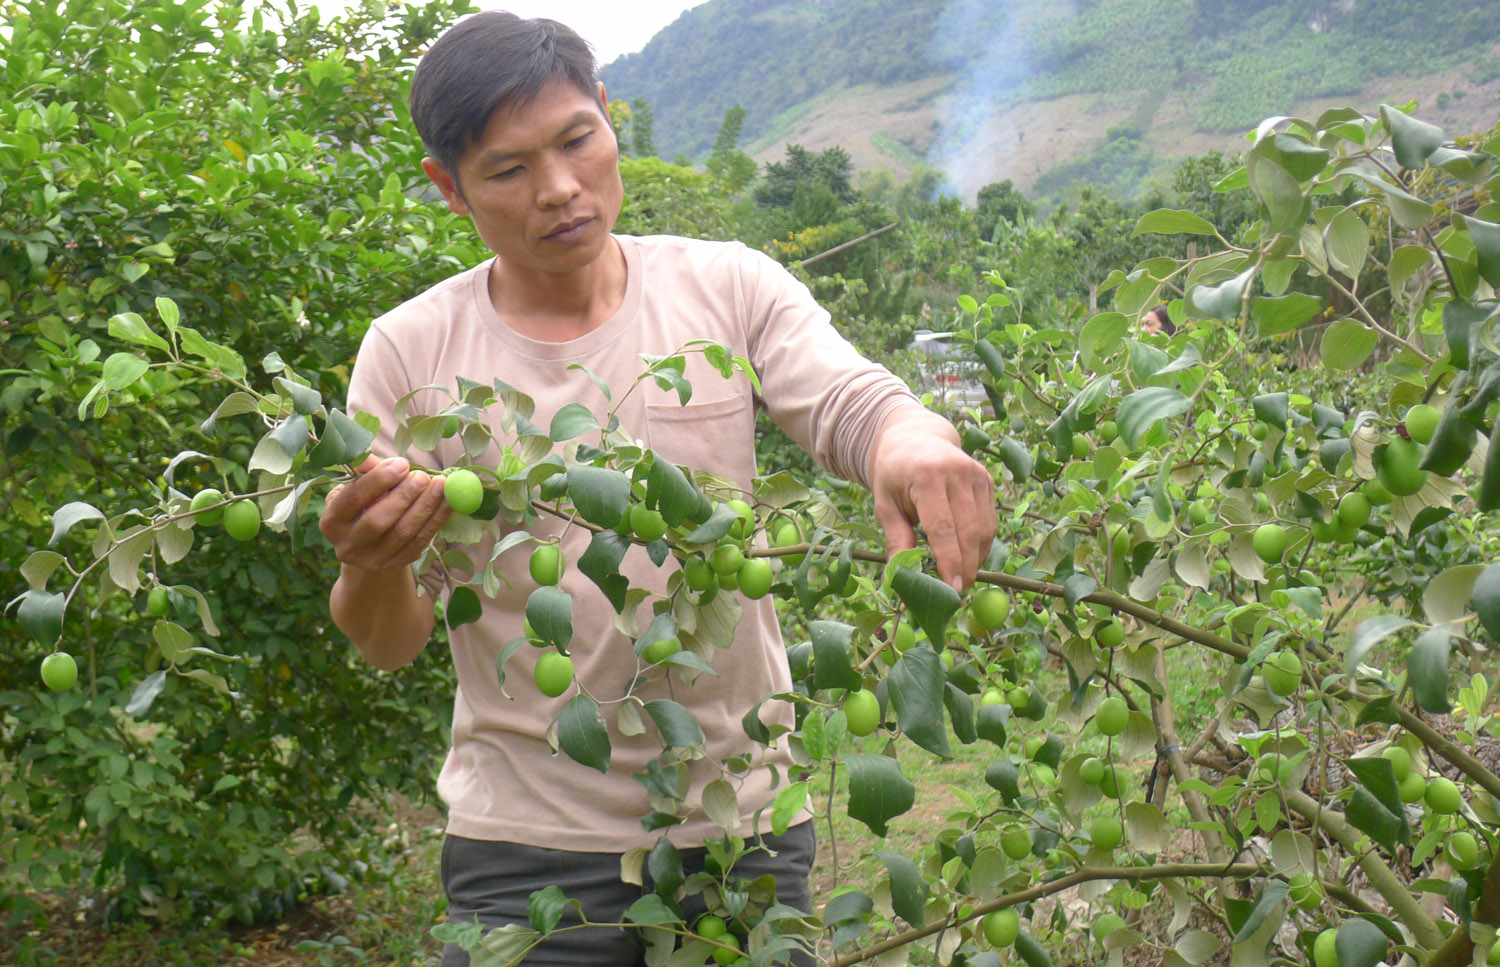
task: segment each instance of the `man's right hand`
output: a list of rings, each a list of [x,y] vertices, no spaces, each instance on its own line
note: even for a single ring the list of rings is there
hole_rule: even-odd
[[[373,571],[387,570],[415,563],[451,514],[443,495],[443,477],[410,470],[407,460],[396,458],[380,460],[370,455],[357,470],[357,479],[331,490],[318,527],[334,548],[339,561],[346,566]]]

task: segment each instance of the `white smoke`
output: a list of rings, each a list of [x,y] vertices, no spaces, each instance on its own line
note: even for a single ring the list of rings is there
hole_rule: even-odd
[[[939,99],[940,129],[928,156],[928,164],[944,173],[943,193],[957,195],[972,204],[980,187],[1004,178],[1005,162],[1025,136],[1008,117],[1007,109],[1015,104],[1032,70],[1033,52],[1019,22],[1023,0],[950,0],[933,32],[931,59],[957,76],[953,88]],[[1050,5],[1053,15],[1068,13],[1071,0],[1058,0]]]

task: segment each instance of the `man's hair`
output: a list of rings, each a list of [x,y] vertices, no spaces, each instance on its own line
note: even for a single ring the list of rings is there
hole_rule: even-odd
[[[505,11],[486,11],[465,18],[446,31],[422,57],[414,73],[408,104],[415,127],[429,155],[457,179],[456,165],[462,154],[483,132],[496,108],[529,105],[550,81],[562,79],[592,97],[596,94],[596,61],[588,43],[566,25],[547,19],[524,19]]]

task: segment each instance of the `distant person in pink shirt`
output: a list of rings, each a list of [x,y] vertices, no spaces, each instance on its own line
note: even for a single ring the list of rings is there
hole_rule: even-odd
[[[1141,320],[1141,330],[1148,334],[1164,333],[1170,336],[1174,335],[1176,330],[1175,324],[1171,320],[1167,305],[1158,305],[1146,313]]]

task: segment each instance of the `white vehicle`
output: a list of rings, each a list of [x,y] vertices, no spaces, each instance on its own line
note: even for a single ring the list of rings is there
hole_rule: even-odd
[[[980,382],[983,367],[971,348],[955,342],[955,332],[938,332],[922,329],[915,332],[908,348],[921,352],[924,356],[921,368],[922,385],[914,388],[919,394],[931,392],[935,404],[944,407],[986,409],[989,405],[988,396]]]

